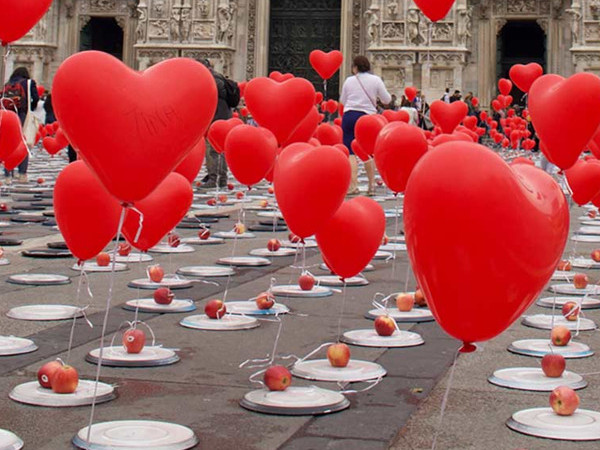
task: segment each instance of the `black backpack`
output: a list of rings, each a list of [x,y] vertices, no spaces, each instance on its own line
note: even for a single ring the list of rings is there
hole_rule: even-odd
[[[20,111],[26,103],[26,94],[24,89],[20,82],[14,83],[7,83],[4,88],[2,92],[2,105],[5,109],[12,110],[16,112]]]
[[[225,93],[224,99],[230,108],[235,108],[239,105],[240,99],[240,90],[238,84],[234,81],[230,79],[223,76],[222,79],[224,86],[224,95]]]

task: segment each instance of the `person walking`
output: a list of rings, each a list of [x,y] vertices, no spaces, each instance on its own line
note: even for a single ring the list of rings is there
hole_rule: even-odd
[[[444,93],[441,99],[443,101],[446,103],[450,103],[450,89],[448,88],[446,88]]]
[[[352,171],[352,176],[348,194],[355,195],[359,193],[357,177],[358,173],[358,160],[351,148],[351,144],[355,137],[355,124],[363,115],[377,114],[377,103],[378,99],[384,105],[389,104],[392,99],[381,78],[371,73],[370,61],[364,56],[360,55],[354,58],[352,68],[353,75],[347,78],[343,85],[340,103],[344,105],[344,113],[342,121],[343,141],[350,154],[349,158]],[[374,180],[375,170],[374,161],[371,159],[365,163],[368,180],[368,195],[374,195]]]

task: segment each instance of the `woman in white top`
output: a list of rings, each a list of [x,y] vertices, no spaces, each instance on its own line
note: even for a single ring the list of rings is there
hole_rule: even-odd
[[[348,194],[359,194],[357,181],[358,161],[351,148],[351,144],[355,137],[354,132],[356,123],[360,117],[377,113],[377,102],[378,98],[385,106],[391,102],[391,96],[386,89],[381,78],[370,73],[370,64],[366,56],[356,56],[353,61],[352,70],[354,75],[347,78],[343,86],[340,101],[344,106],[344,113],[342,121],[343,137],[344,144],[350,152],[350,162],[352,170],[352,179]],[[369,181],[368,194],[372,195],[374,191],[374,176],[375,170],[374,161],[371,159],[365,163],[365,167]]]

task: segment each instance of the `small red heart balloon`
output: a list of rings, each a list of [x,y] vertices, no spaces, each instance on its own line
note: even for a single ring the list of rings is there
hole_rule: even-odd
[[[17,149],[17,147],[23,140],[20,120],[16,113],[8,110],[0,110],[0,160],[5,160],[11,153]]]
[[[509,72],[510,78],[521,91],[528,93],[532,85],[537,79],[543,75],[543,70],[542,66],[536,63],[530,63],[526,65],[518,64],[512,66]]]
[[[384,110],[382,114],[383,118],[384,116],[388,122],[392,122],[399,121],[407,123],[409,123],[410,119],[410,117],[407,111],[403,110],[394,111],[392,110]]]
[[[318,126],[316,131],[315,136],[319,141],[322,145],[333,146],[343,143],[343,132],[341,127],[336,125],[332,125],[328,123],[323,123]]]
[[[596,159],[587,161],[579,160],[570,168],[564,171],[567,181],[572,192],[572,197],[575,202],[581,206],[589,202],[600,193],[600,161]]]
[[[479,104],[479,99],[477,97],[473,97],[471,100],[471,102],[472,106],[476,108]]]
[[[34,27],[48,10],[53,0],[3,0],[0,17],[0,42],[4,46],[21,38],[30,30]]]
[[[413,0],[417,6],[423,13],[426,16],[433,22],[436,22],[442,19],[447,15],[455,1],[456,0]]]
[[[5,169],[9,171],[14,170],[28,155],[28,151],[26,146],[24,142],[20,141],[15,150],[6,157],[3,162]]]
[[[417,95],[417,88],[413,86],[408,86],[410,87],[406,87],[404,91],[407,98],[411,103],[416,97]]]
[[[338,102],[337,102],[334,100],[329,100],[327,103],[326,107],[326,111],[330,113],[330,114],[334,114],[338,109]]]
[[[262,180],[273,167],[277,155],[278,147],[276,138],[267,128],[255,127],[248,125],[242,125],[233,129],[229,134],[225,143],[225,157],[230,170],[234,177],[242,184],[248,186],[252,186]]]
[[[224,146],[227,136],[232,129],[240,125],[244,125],[243,121],[237,118],[232,118],[225,120],[217,120],[211,124],[210,128],[209,128],[207,137],[210,143],[215,150],[219,153],[223,153],[225,150]]]
[[[338,50],[334,50],[327,53],[320,50],[313,50],[309,55],[309,61],[314,70],[318,73],[320,77],[326,80],[330,79],[337,71],[340,67],[343,61],[343,54]]]
[[[290,73],[285,73],[285,74],[278,71],[274,71],[269,74],[269,78],[279,83],[281,83],[293,78],[294,78],[294,75]]]
[[[321,92],[316,92],[315,95],[315,104],[321,104],[323,101],[323,93]]]
[[[200,170],[205,157],[206,143],[204,139],[201,139],[184,159],[174,170],[174,172],[181,174],[191,183],[194,181]]]
[[[492,102],[492,106],[494,110],[498,112],[503,109],[503,105],[498,99],[494,99]]]
[[[358,157],[361,161],[365,162],[370,160],[371,158],[369,154],[367,154],[356,139],[355,139],[351,142],[351,146],[353,154]]]
[[[476,116],[468,116],[463,119],[463,122],[464,126],[471,130],[475,130],[478,121]]]
[[[512,83],[509,79],[501,78],[498,82],[498,87],[501,94],[507,96],[509,95],[512,89]]]
[[[43,138],[42,143],[42,144],[44,148],[50,155],[54,155],[66,147],[63,142],[59,142],[56,138],[49,136]]]
[[[467,104],[461,101],[457,101],[449,104],[437,99],[431,104],[430,111],[430,117],[433,123],[440,126],[443,133],[451,134],[468,113],[468,108]]]
[[[362,149],[369,155],[373,155],[376,140],[379,133],[387,123],[387,119],[379,114],[374,114],[372,115],[365,115],[360,117],[357,121],[355,127],[355,138],[359,143]]]

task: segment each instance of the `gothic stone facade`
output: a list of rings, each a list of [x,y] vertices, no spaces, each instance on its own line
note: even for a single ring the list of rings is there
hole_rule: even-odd
[[[351,56],[361,53],[369,55],[376,73],[382,75],[390,91],[400,93],[406,85],[414,85],[423,89],[429,98],[439,98],[446,87],[472,91],[487,105],[494,94],[497,77],[497,41],[502,28],[511,20],[536,20],[546,35],[546,70],[567,76],[576,71],[591,71],[600,74],[600,0],[457,0],[448,16],[439,23],[431,24],[415,6],[412,0],[340,0],[341,16],[340,48],[346,56],[341,77],[348,76]],[[269,14],[271,0],[54,0],[49,12],[29,34],[12,46],[7,65],[8,74],[17,65],[27,65],[37,80],[49,87],[58,65],[71,54],[79,50],[81,29],[94,17],[113,17],[123,32],[123,60],[136,69],[144,69],[164,59],[179,56],[211,59],[218,70],[238,80],[266,74],[268,69]]]

